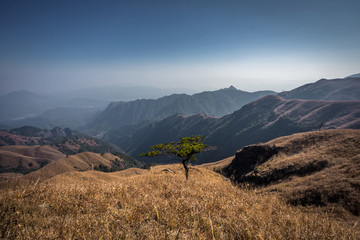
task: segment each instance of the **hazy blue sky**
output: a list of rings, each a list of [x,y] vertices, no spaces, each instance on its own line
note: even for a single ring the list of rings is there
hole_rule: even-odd
[[[22,89],[34,91],[56,91],[95,86],[154,86],[162,88],[192,88],[200,90],[207,90],[226,87],[233,85],[240,89],[253,91],[262,89],[285,90],[322,78],[332,78],[341,77],[360,72],[360,0],[261,0],[253,1],[170,0],[162,1],[142,0],[117,1],[15,0],[0,0],[0,93]]]

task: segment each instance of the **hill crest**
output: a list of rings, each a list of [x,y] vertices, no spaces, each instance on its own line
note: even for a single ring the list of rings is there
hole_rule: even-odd
[[[126,161],[117,156],[113,155],[109,153],[101,154],[89,152],[83,152],[77,154],[63,157],[56,161],[52,162],[41,168],[35,171],[25,175],[13,181],[5,184],[14,184],[14,181],[21,184],[29,184],[37,181],[42,182],[55,176],[60,174],[79,171],[81,172],[91,170],[95,170],[102,166],[110,168],[114,165],[113,164],[123,165],[123,168],[126,168]]]
[[[325,79],[321,79],[314,83],[309,83],[294,89],[290,91],[286,91],[278,94],[278,95],[287,99],[302,99],[325,100],[360,100],[360,77],[352,77],[351,78],[337,79],[333,79],[329,80]]]
[[[249,145],[236,152],[236,154],[231,163],[223,168],[222,171],[226,176],[238,183],[246,183],[264,187],[263,192],[276,192],[290,203],[295,205],[340,206],[346,209],[356,216],[360,216],[360,189],[357,187],[360,182],[360,130],[343,129],[339,130],[327,130],[311,132],[299,133],[274,139],[264,144]],[[221,166],[220,162],[217,166]]]

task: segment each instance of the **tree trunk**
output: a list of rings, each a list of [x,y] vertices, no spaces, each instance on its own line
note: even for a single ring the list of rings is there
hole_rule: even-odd
[[[188,167],[189,161],[187,160],[183,160],[182,163],[184,167],[185,171],[186,180],[188,180],[189,172],[189,168]]]

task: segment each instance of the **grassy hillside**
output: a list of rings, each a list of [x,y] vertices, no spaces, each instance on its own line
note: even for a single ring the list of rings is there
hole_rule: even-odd
[[[60,158],[69,157],[71,161],[77,162],[77,157],[82,155],[71,156],[72,155],[85,152],[98,153],[93,155],[89,153],[84,155],[92,155],[97,162],[99,154],[102,154],[101,157],[105,156],[107,152],[114,154],[119,161],[111,160],[110,164],[100,161],[92,167],[79,168],[83,171],[93,169],[104,171],[116,171],[132,167],[141,167],[144,165],[135,159],[121,152],[121,149],[111,144],[85,135],[67,128],[64,129],[57,127],[50,130],[37,128],[29,126],[25,126],[20,128],[0,131],[0,175],[0,180],[18,177],[19,175],[9,173],[18,173],[27,174],[43,167],[49,163],[56,161]],[[69,170],[67,167],[63,172]],[[61,163],[65,162],[62,159]],[[72,171],[74,166],[71,166]],[[63,169],[61,166],[59,169]]]
[[[40,145],[30,146],[15,145],[11,146],[0,146],[0,173],[10,172],[19,173],[27,173],[36,170],[51,162],[53,162],[61,158],[65,157],[65,155],[53,147],[49,146],[38,146]]]
[[[56,147],[60,151],[66,154],[74,154],[82,152],[94,152],[99,153],[110,152],[112,153],[121,152],[121,149],[113,145],[95,138],[90,137],[86,135],[68,128],[63,129],[58,127],[56,127],[50,130],[44,129],[40,129],[35,127],[29,126],[23,126],[23,127],[7,130],[0,131],[0,146],[17,145],[50,145]]]
[[[38,170],[25,175],[23,177],[15,179],[14,181],[6,182],[1,183],[0,187],[8,185],[9,186],[13,186],[19,184],[31,184],[37,181],[42,182],[55,176],[63,173],[74,172],[79,172],[97,169],[101,170],[104,169],[111,169],[115,164],[118,170],[127,168],[125,160],[118,157],[109,153],[101,154],[94,153],[90,152],[84,152],[74,155],[64,157],[55,162],[53,162],[45,166]]]
[[[297,205],[308,205],[323,206],[329,209],[342,211],[344,209],[359,217],[360,213],[360,130],[355,130],[345,129],[343,130],[331,130],[301,133],[275,139],[264,144],[248,146],[237,152],[235,158],[229,165],[224,168],[224,173],[229,177],[240,183],[248,183],[258,186],[265,186],[261,191],[276,193],[290,203]]]
[[[354,221],[345,222],[322,213],[313,213],[300,208],[288,206],[275,196],[237,187],[213,171],[199,167],[190,168],[190,180],[186,182],[181,165],[167,165],[150,168],[152,170],[130,169],[113,173],[106,173],[93,171],[81,172],[68,172],[49,179],[44,182],[24,187],[0,189],[0,220],[1,238],[18,239],[181,239],[358,239],[360,232]]]

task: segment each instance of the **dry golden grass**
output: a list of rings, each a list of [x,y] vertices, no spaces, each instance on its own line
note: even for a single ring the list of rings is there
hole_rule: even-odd
[[[312,205],[324,207],[323,210],[340,213],[345,216],[344,209],[356,216],[360,216],[360,130],[341,129],[343,130],[330,130],[301,133],[275,139],[265,144],[282,148],[277,155],[272,156],[270,159],[256,166],[253,166],[253,170],[246,174],[243,178],[248,178],[250,182],[265,186],[261,191],[279,195],[287,202],[297,205]]]
[[[41,162],[53,162],[61,158],[65,157],[65,155],[57,150],[53,147],[49,146],[40,146],[38,145],[34,146],[30,146],[15,145],[11,146],[0,146],[0,168],[4,170],[5,169],[14,169],[18,167],[21,167],[25,169],[35,169],[40,168]]]
[[[23,175],[24,174],[16,173],[0,173],[0,181],[8,180],[12,180],[16,178],[22,177]]]
[[[96,166],[101,164],[105,166],[111,166],[111,161],[117,159],[122,160],[118,157],[109,153],[106,153],[102,155],[100,154],[89,152],[84,152],[77,154],[62,158],[56,161],[49,164],[38,170],[25,175],[21,178],[17,178],[11,181],[4,181],[0,182],[0,189],[7,186],[22,185],[26,185],[31,183],[37,181],[41,182],[60,174],[70,172],[83,171],[92,170]]]
[[[190,178],[186,182],[182,166],[178,165],[155,166],[150,170],[130,169],[114,173],[107,173],[91,171],[83,172],[70,172],[58,175],[43,182],[24,187],[0,189],[0,237],[8,239],[359,239],[360,234],[359,227],[340,222],[322,213],[306,213],[298,208],[286,205],[274,195],[259,195],[256,190],[243,189],[233,185],[218,174],[202,167],[191,167]]]
[[[203,165],[198,165],[204,168],[212,170],[218,172],[222,170],[223,168],[231,163],[235,157],[236,156],[233,156],[216,162],[201,164]]]

